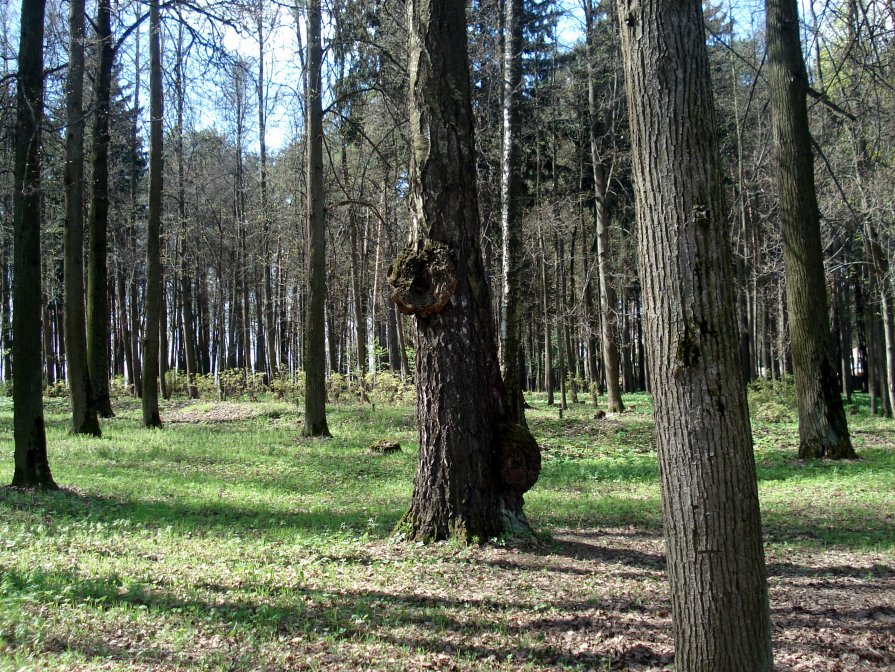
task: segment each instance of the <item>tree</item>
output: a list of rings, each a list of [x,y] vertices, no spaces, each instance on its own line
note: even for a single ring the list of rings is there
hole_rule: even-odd
[[[322,47],[321,42],[321,0],[311,0],[308,7],[308,45],[306,96],[307,131],[307,260],[307,308],[305,324],[304,364],[306,383],[303,436],[330,436],[325,412],[325,334],[324,305],[326,296],[325,201],[323,163],[323,134],[321,92]]]
[[[500,299],[500,360],[510,417],[519,424],[526,425],[524,408],[525,404],[520,383],[519,356],[521,333],[522,298],[521,257],[521,217],[522,179],[520,143],[521,54],[523,47],[523,0],[504,0],[503,90],[503,141],[501,157],[501,195],[502,277],[503,289]]]
[[[56,489],[48,461],[43,410],[41,360],[41,260],[40,237],[41,207],[41,128],[44,110],[43,51],[45,0],[33,0],[22,4],[16,104],[16,122],[13,207],[14,211],[13,336],[12,353],[15,378],[13,388],[14,422],[14,472],[12,485],[20,487]]]
[[[104,417],[114,416],[111,406],[109,387],[109,333],[110,315],[109,311],[107,254],[108,241],[109,179],[108,174],[109,119],[111,100],[111,83],[113,63],[113,48],[110,21],[110,0],[99,0],[97,7],[97,28],[99,55],[94,95],[94,110],[91,198],[88,226],[89,239],[87,321],[87,344],[90,381],[93,387],[97,411]]]
[[[597,95],[594,58],[594,13],[593,0],[584,0],[587,59],[587,78],[589,122],[589,135],[594,183],[596,238],[596,259],[601,320],[601,335],[607,395],[607,411],[620,413],[624,410],[619,381],[619,357],[616,341],[615,296],[609,277],[610,244],[609,240],[608,178],[606,161],[601,150],[600,129],[602,122],[597,105]]]
[[[827,457],[836,459],[857,457],[850,441],[837,375],[837,365],[832,356],[832,345],[820,231],[820,221],[814,179],[814,166],[806,102],[808,82],[799,36],[798,10],[796,0],[767,0],[767,32],[768,74],[771,102],[771,120],[776,161],[780,224],[783,231],[787,305],[789,313],[794,375],[799,415],[799,454],[800,458]]]
[[[85,32],[85,0],[73,0],[70,5],[69,26],[69,63],[66,87],[66,126],[64,166],[65,226],[64,254],[65,312],[65,345],[68,380],[72,405],[72,433],[101,435],[88,366],[84,295],[83,243],[84,229],[84,116],[83,108]]]
[[[505,402],[493,328],[491,301],[479,245],[480,227],[477,198],[472,112],[465,35],[465,4],[460,0],[412,0],[408,8],[411,141],[410,192],[413,242],[400,253],[388,273],[394,301],[405,314],[415,315],[416,383],[420,438],[420,454],[411,505],[398,527],[408,538],[425,541],[452,538],[467,544],[527,528],[521,497],[535,482],[540,470],[540,452],[529,430],[514,422]]]
[[[163,107],[160,39],[160,16],[158,0],[150,0],[150,143],[149,176],[149,206],[147,236],[147,270],[145,310],[146,316],[144,334],[142,371],[143,375],[142,413],[144,426],[151,428],[161,427],[158,404],[159,346],[159,328],[161,316],[162,273],[160,254],[160,235],[162,207],[163,151]]]
[[[701,3],[655,0],[639,3],[619,0],[618,8],[630,121],[639,247],[650,383],[653,396],[675,641],[675,668],[683,672],[735,671],[756,672],[773,669],[769,613],[755,467],[746,399],[738,356],[731,264]]]

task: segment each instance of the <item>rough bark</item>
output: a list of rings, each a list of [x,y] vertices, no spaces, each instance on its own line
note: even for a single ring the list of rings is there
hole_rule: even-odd
[[[619,0],[618,6],[631,134],[639,252],[650,384],[653,395],[675,645],[675,669],[684,672],[757,672],[773,670],[769,613],[755,468],[745,390],[740,373],[727,225],[701,4],[696,0],[681,2]]]
[[[398,529],[411,539],[428,541],[452,537],[463,543],[486,540],[528,528],[522,509],[522,495],[534,484],[541,466],[537,444],[526,428],[509,420],[505,406],[491,312],[492,307],[479,244],[480,226],[477,203],[472,115],[465,39],[465,4],[459,0],[412,0],[408,6],[410,66],[411,153],[410,192],[414,240],[398,257],[389,270],[389,284],[395,288],[395,301],[404,313],[415,315],[416,379],[420,433],[420,455],[411,504]]]
[[[44,0],[30,0],[22,5],[16,100],[16,123],[13,206],[14,212],[13,291],[13,334],[12,353],[14,372],[13,398],[14,418],[14,471],[12,486],[21,487],[56,489],[48,461],[42,397],[41,348],[37,346],[41,341],[41,260],[40,237],[41,209],[41,178],[40,149],[44,99],[43,68]]]
[[[142,357],[142,414],[144,426],[148,428],[160,428],[162,424],[159,413],[158,399],[159,393],[159,332],[162,297],[162,274],[160,254],[160,242],[163,166],[163,109],[160,41],[160,13],[158,0],[150,0],[150,137],[148,214],[146,250],[147,254],[147,270],[145,308],[145,322]]]
[[[807,75],[800,44],[797,0],[767,0],[768,75],[771,104],[771,121],[776,161],[780,223],[783,231],[786,292],[793,366],[799,414],[799,454],[801,458],[828,457],[836,459],[856,457],[851,444],[836,374],[837,365],[833,360],[828,304],[820,234],[820,222],[814,182],[813,158],[806,103]]]
[[[97,34],[99,41],[99,55],[94,93],[93,149],[92,161],[93,169],[90,194],[91,201],[88,223],[87,322],[87,344],[89,373],[97,412],[103,417],[113,417],[109,389],[110,368],[109,361],[109,332],[110,316],[109,311],[107,254],[108,240],[109,183],[108,170],[109,122],[113,52],[109,0],[103,0],[98,4],[97,25]]]
[[[69,25],[69,63],[66,87],[66,111],[67,119],[63,176],[65,199],[64,261],[66,362],[72,407],[72,433],[99,436],[101,432],[94,401],[88,366],[84,294],[84,259],[83,255],[84,223],[84,113],[83,108],[85,32],[85,0],[72,0],[70,4]],[[102,24],[102,17],[98,17],[98,25]],[[103,10],[103,2],[98,9]]]
[[[325,364],[325,307],[326,293],[325,203],[322,144],[323,140],[321,81],[322,49],[321,44],[321,0],[310,0],[308,8],[308,45],[306,96],[306,110],[308,127],[307,150],[307,273],[306,284],[307,306],[304,343],[304,366],[306,379],[303,436],[330,436],[326,417]]]

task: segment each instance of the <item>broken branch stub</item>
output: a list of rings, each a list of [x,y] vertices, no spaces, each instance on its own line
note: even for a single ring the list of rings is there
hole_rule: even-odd
[[[446,243],[429,240],[420,251],[413,246],[404,247],[388,270],[388,281],[393,290],[392,299],[402,313],[423,318],[439,313],[444,309],[458,284],[451,249]]]

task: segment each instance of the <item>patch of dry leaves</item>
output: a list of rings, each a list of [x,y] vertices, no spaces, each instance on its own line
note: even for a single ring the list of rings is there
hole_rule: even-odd
[[[525,548],[482,548],[458,550],[446,544],[423,548],[382,543],[364,546],[364,556],[349,559],[358,571],[342,585],[330,587],[334,600],[320,610],[340,610],[360,596],[373,597],[373,617],[352,625],[350,635],[329,640],[304,636],[292,642],[294,649],[287,659],[294,669],[467,669],[544,670],[577,669],[648,671],[670,670],[673,659],[670,608],[664,571],[664,544],[660,536],[633,529],[564,530],[554,535],[554,543]],[[895,669],[895,571],[891,557],[805,549],[772,552],[768,559],[775,657],[778,671],[855,672]]]

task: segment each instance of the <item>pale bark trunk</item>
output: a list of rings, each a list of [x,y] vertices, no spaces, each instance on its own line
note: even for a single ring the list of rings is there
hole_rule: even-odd
[[[675,644],[675,669],[684,672],[757,672],[773,670],[768,602],[755,467],[745,390],[741,381],[727,225],[701,3],[619,0],[618,7],[631,133],[639,254],[651,388],[653,397]]]
[[[520,139],[521,57],[523,48],[522,31],[523,0],[505,0],[503,41],[503,101],[502,105],[503,141],[501,161],[502,292],[500,297],[499,348],[502,375],[505,384],[506,400],[511,415],[520,425],[525,425],[525,403],[519,379],[519,359],[522,305],[521,266],[521,239],[520,200],[522,196],[522,178],[520,160]]]

